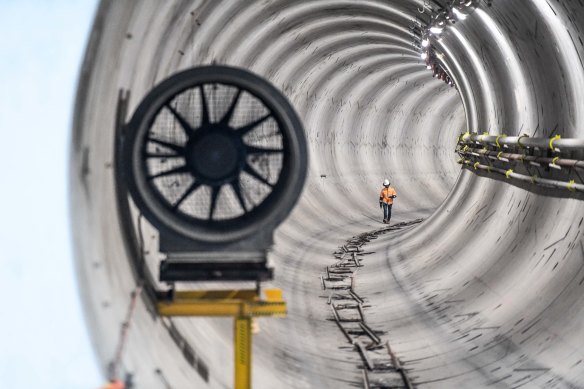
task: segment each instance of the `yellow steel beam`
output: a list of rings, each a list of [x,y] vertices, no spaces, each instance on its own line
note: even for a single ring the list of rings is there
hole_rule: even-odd
[[[203,300],[197,299],[181,300],[177,300],[170,302],[158,302],[158,312],[162,316],[231,316],[235,317],[240,315],[252,317],[257,316],[285,316],[287,311],[285,302],[263,302],[265,301],[250,302],[243,300]]]
[[[264,289],[265,301],[270,302],[284,302],[283,297],[282,290],[277,288],[272,288],[268,289]]]
[[[191,299],[193,300],[177,300],[170,302],[158,302],[158,311],[161,316],[236,316],[239,314],[243,300],[233,301],[218,300],[216,301],[210,301]]]
[[[286,308],[286,304],[282,297],[282,293],[280,289],[264,289],[265,299],[261,301],[255,290],[176,291],[174,295],[174,300],[171,301],[161,300],[157,303],[160,316],[248,316],[252,317],[259,316],[285,316],[287,312]]]

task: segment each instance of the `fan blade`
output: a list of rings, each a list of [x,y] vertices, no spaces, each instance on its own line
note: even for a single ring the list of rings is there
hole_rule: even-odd
[[[232,100],[231,104],[229,108],[223,117],[220,122],[222,124],[227,125],[231,119],[238,101],[242,92],[241,89],[238,89]]]
[[[146,177],[150,180],[164,176],[166,176],[176,174],[185,173],[189,172],[189,170],[186,165],[184,165],[162,172],[158,173],[152,176],[150,176]]]
[[[255,121],[237,129],[237,131],[242,137],[259,125],[272,116],[271,113],[268,114],[260,118]]]
[[[239,178],[238,178],[231,182],[231,186],[233,189],[242,208],[245,214],[248,212],[242,193],[242,191]]]
[[[221,187],[219,186],[213,186],[212,189],[211,198],[211,202],[209,210],[209,216],[208,220],[211,221],[213,217],[217,202],[217,201]]]
[[[177,111],[168,103],[166,106],[177,120],[178,121],[185,132],[186,135],[189,136],[195,131],[194,129],[182,115]]]
[[[266,149],[253,146],[246,145],[246,150],[248,154],[266,154],[279,153],[283,153],[284,151],[283,149],[265,148]]]
[[[149,141],[160,145],[170,149],[176,152],[177,154],[182,155],[184,154],[184,147],[176,144],[161,140],[149,137],[148,140]]]
[[[145,158],[175,158],[182,157],[181,155],[175,154],[154,153],[153,153],[148,152],[144,154]]]
[[[200,88],[201,99],[202,117],[202,125],[205,125],[210,123],[209,117],[209,113],[207,104],[207,100],[205,94],[203,85],[202,85],[198,88]]]
[[[195,191],[203,184],[199,183],[201,182],[195,181],[190,186],[183,194],[173,206],[173,209],[178,209],[178,208],[183,201],[191,194]]]
[[[270,183],[255,170],[251,165],[247,164],[246,164],[244,168],[244,171],[253,177],[257,180],[271,187],[275,186],[274,185]]]

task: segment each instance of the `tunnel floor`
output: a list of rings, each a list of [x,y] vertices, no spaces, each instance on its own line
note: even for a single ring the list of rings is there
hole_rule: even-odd
[[[504,388],[524,386],[551,387],[570,385],[545,374],[550,370],[525,355],[513,355],[517,348],[511,340],[500,333],[500,326],[490,326],[488,317],[481,317],[489,312],[467,312],[458,308],[465,298],[450,294],[450,288],[441,288],[441,278],[417,280],[410,271],[407,257],[400,251],[399,238],[408,233],[413,234],[421,219],[416,220],[399,213],[392,222],[396,230],[385,227],[371,229],[376,224],[367,222],[369,229],[350,237],[327,257],[321,254],[315,262],[330,269],[339,264],[345,265],[351,262],[352,244],[361,237],[370,237],[359,248],[358,267],[353,268],[352,279],[335,280],[336,275],[320,269],[318,278],[311,282],[312,293],[319,298],[318,302],[309,296],[305,296],[303,309],[311,312],[296,313],[291,307],[291,316],[309,316],[306,329],[293,326],[294,336],[312,341],[316,359],[326,359],[323,367],[316,360],[308,364],[306,359],[294,362],[294,358],[286,357],[290,367],[296,365],[304,378],[307,387],[333,387],[339,384],[355,387],[364,387],[365,374],[371,387],[408,387],[405,380],[413,387],[435,388],[454,387],[481,387]],[[350,285],[361,302],[361,314],[354,308],[358,301],[347,298],[346,288]],[[378,339],[377,344],[363,330],[359,331],[358,321],[363,321]],[[351,344],[347,337],[347,331],[351,338],[360,341],[361,345]],[[301,387],[297,377],[288,383],[295,387]],[[396,366],[402,368],[407,378],[402,377]],[[344,248],[350,250],[339,260]],[[335,373],[322,374],[325,368]],[[331,304],[337,307],[335,314],[330,308]],[[341,324],[336,324],[335,315],[340,319]],[[296,294],[291,300],[298,300]],[[345,327],[345,333],[338,328]]]

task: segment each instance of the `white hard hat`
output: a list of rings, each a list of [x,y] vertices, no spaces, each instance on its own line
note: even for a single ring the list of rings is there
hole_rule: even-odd
[[[390,184],[390,183],[389,179],[386,178],[383,183],[384,186],[389,186]]]

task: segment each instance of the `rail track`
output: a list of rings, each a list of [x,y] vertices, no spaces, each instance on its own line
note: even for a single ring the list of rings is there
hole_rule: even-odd
[[[365,389],[405,388],[410,389],[415,387],[401,363],[398,356],[394,353],[388,340],[383,339],[384,331],[372,328],[367,324],[366,311],[370,307],[367,303],[367,297],[358,295],[354,289],[354,282],[359,269],[365,266],[367,256],[374,253],[364,250],[367,244],[381,235],[420,223],[424,219],[417,219],[412,221],[398,223],[392,226],[355,236],[349,239],[332,254],[337,262],[326,267],[320,277],[323,290],[328,291],[327,303],[330,307],[333,318],[349,344],[353,345],[355,351],[359,353],[362,362],[361,371],[362,382]]]

